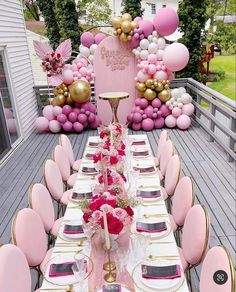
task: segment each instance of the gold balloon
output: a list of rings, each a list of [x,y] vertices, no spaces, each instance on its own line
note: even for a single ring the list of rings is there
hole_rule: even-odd
[[[113,17],[111,20],[112,26],[116,29],[121,27],[121,18],[119,17]]]
[[[66,98],[69,94],[67,91],[64,91],[64,95]]]
[[[66,100],[65,96],[62,94],[57,95],[54,99],[55,101],[55,103],[59,106],[65,105],[64,104]]]
[[[122,32],[122,31],[119,27],[116,31],[119,36]]]
[[[154,84],[153,79],[147,79],[147,81],[145,83],[148,88],[149,88]]]
[[[171,93],[170,89],[163,89],[162,91],[158,93],[158,98],[163,102],[165,102],[169,100],[171,96]]]
[[[145,83],[138,83],[137,87],[136,88],[138,91],[143,92],[147,89],[146,88]]]
[[[56,101],[54,97],[51,103],[53,106],[58,106],[57,102]]]
[[[121,28],[123,32],[128,33],[132,30],[131,22],[126,20],[124,21],[122,21],[121,24]]]
[[[69,86],[69,90],[71,98],[74,102],[83,103],[89,100],[91,95],[91,89],[89,83],[83,80],[78,80],[76,81],[75,81]]]
[[[133,38],[129,35],[127,37],[128,42],[129,41]]]
[[[152,100],[156,97],[156,92],[151,89],[146,89],[145,93],[144,91],[144,96],[147,100],[151,101]]]
[[[122,21],[126,20],[131,22],[132,20],[132,18],[130,14],[126,13],[121,16]]]
[[[163,86],[161,82],[157,82],[157,85],[155,86],[155,90],[159,92],[163,90],[164,87]]]
[[[123,31],[120,36],[120,40],[124,42],[125,42],[129,41],[127,40],[127,36]]]
[[[129,33],[129,35],[131,35],[132,36],[134,32],[133,31],[132,29]]]
[[[163,87],[166,89],[169,89],[169,84],[167,84]]]
[[[115,31],[113,32],[114,36],[117,36],[118,35],[117,31]]]
[[[137,23],[133,21],[131,21],[132,30],[133,29],[138,28],[139,27],[138,23]]]
[[[73,99],[72,101],[70,94],[66,99],[66,104],[71,105],[75,104],[74,103]]]

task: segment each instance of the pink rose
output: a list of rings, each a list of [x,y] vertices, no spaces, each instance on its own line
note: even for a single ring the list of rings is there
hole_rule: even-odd
[[[124,219],[123,223],[126,227],[126,225],[131,225],[133,221],[133,218],[129,216],[128,216]]]
[[[105,212],[106,213],[112,213],[113,211],[113,207],[112,206],[108,204],[105,204],[101,206],[100,209],[100,210]]]
[[[115,208],[113,211],[113,216],[120,220],[123,220],[127,215],[127,213],[124,209],[120,208]]]
[[[96,221],[100,220],[102,216],[102,212],[98,210],[96,210],[96,211],[92,213],[92,218],[96,220]]]

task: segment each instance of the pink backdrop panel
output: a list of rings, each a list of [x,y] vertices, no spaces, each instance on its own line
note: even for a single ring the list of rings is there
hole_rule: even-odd
[[[129,99],[121,100],[118,109],[118,120],[125,125],[127,116],[130,112],[135,100],[136,92],[134,79],[137,73],[137,66],[135,57],[132,52],[129,43],[123,43],[116,36],[111,36],[106,38],[99,44],[94,56],[95,87],[95,93],[97,104],[98,116],[101,118],[104,125],[108,125],[111,121],[112,113],[108,101],[100,100],[98,95],[105,92],[112,92],[116,91],[129,93]]]

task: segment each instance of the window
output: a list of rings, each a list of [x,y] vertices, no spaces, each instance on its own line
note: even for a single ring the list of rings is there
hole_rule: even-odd
[[[151,4],[151,12],[152,14],[156,14],[156,4]]]

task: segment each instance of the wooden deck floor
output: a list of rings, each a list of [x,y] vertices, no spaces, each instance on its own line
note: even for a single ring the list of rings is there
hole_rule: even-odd
[[[182,160],[182,174],[191,176],[195,182],[195,189],[197,201],[205,205],[209,211],[211,222],[211,233],[210,246],[222,244],[227,247],[233,258],[236,250],[235,243],[235,163],[228,163],[225,152],[215,143],[208,142],[208,136],[202,129],[192,125],[190,131],[170,130],[169,135],[175,146],[176,151],[178,152]],[[27,141],[23,143],[0,169],[0,182],[1,186],[0,191],[0,244],[10,242],[11,238],[11,220],[16,211],[27,206],[27,193],[31,184],[37,182],[43,182],[43,163],[46,159],[51,157],[53,146],[57,144],[59,135],[47,134],[32,134]],[[69,134],[77,159],[81,157],[88,136],[92,135],[96,135],[97,132],[91,130],[79,135]],[[147,133],[155,154],[160,133],[160,129]],[[194,291],[198,291],[199,271],[200,267],[196,269],[193,276],[195,287]],[[145,133],[141,131],[138,133]]]

